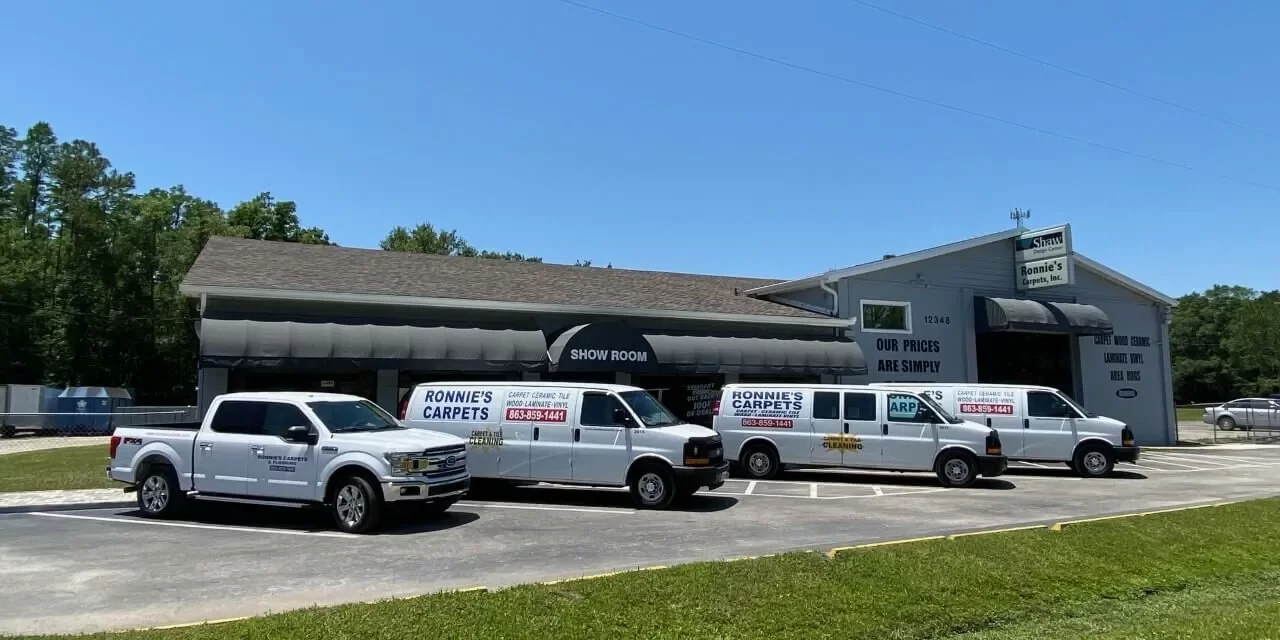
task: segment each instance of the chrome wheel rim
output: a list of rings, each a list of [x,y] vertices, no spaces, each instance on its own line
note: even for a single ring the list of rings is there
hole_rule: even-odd
[[[348,527],[356,527],[363,519],[367,509],[365,496],[359,488],[353,485],[346,485],[339,492],[335,504],[336,513],[341,521]]]
[[[649,504],[659,503],[664,498],[666,491],[665,481],[656,473],[650,472],[642,475],[638,483],[638,491],[642,499]]]
[[[748,466],[754,475],[761,476],[765,475],[771,470],[771,461],[769,457],[766,453],[757,451],[752,453],[748,458]]]
[[[1221,430],[1228,430],[1232,428],[1233,424],[1231,420],[1226,418],[1222,418],[1218,423]]]
[[[946,461],[944,467],[944,473],[949,480],[956,483],[963,483],[968,479],[970,472],[970,467],[964,460],[957,458]]]
[[[145,480],[140,492],[143,507],[147,512],[157,513],[164,510],[169,502],[169,486],[166,478],[161,475],[152,475]]]
[[[1100,452],[1093,451],[1086,454],[1084,458],[1084,466],[1088,472],[1095,475],[1100,474],[1106,469],[1107,463],[1106,456]]]

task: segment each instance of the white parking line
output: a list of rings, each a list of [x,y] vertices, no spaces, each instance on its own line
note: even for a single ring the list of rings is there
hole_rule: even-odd
[[[876,496],[880,496],[884,495],[884,491],[880,487],[876,485],[872,485],[871,487],[873,491]]]
[[[1206,460],[1199,458],[1193,458],[1170,454],[1161,454],[1158,456],[1150,456],[1155,462],[1168,462],[1170,459],[1176,462],[1188,462],[1200,465],[1211,465],[1204,468],[1210,470],[1217,468],[1229,467],[1239,463],[1229,461]]]
[[[1036,468],[1047,469],[1051,468],[1048,466],[1028,461],[1016,461],[1017,464],[1022,465],[1027,465]]]
[[[1143,460],[1143,463],[1165,465],[1179,467],[1192,470],[1202,471],[1207,469],[1204,467],[1198,467],[1178,462],[1173,462],[1149,456]],[[1167,469],[1161,469],[1158,467],[1145,467],[1160,471],[1171,471]]]
[[[246,527],[223,525],[215,525],[149,520],[91,516],[49,512],[35,512],[27,515],[43,517],[117,523],[193,529],[214,530],[285,535],[360,539],[362,536],[337,532],[318,532]]]
[[[743,494],[744,495],[752,495],[757,485],[757,481],[750,481],[747,486]]]
[[[515,504],[504,504],[466,501],[456,503],[460,506],[501,509],[555,511],[619,515],[636,513],[635,509],[611,508],[594,508]]]
[[[809,488],[809,497],[814,499],[818,498],[818,483],[810,483]]]
[[[1228,456],[1185,453],[1170,453],[1162,452],[1156,455],[1163,456],[1171,456],[1188,459],[1212,461],[1225,460],[1229,462],[1238,463],[1268,465],[1273,465],[1280,464],[1280,459],[1272,458],[1271,459],[1251,457]]]

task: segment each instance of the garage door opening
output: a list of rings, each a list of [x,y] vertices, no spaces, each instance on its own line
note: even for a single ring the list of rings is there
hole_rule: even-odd
[[[1080,398],[1074,385],[1076,364],[1071,345],[1072,335],[1019,332],[995,332],[977,334],[977,357],[979,382],[999,384],[1020,384],[1043,385],[1057,388],[1075,398]]]

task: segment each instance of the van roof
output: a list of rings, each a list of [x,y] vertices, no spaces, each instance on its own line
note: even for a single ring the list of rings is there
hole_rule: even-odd
[[[931,387],[954,388],[973,387],[996,388],[1022,390],[1060,391],[1052,387],[1040,385],[1003,384],[993,383],[957,383],[953,382],[941,383],[917,382],[880,382],[871,384],[872,386],[885,387],[901,387],[905,388],[926,386]]]
[[[435,382],[419,383],[416,387],[518,387],[541,388],[562,388],[604,390],[616,392],[635,391],[643,389],[635,386],[604,383],[565,382],[535,381],[478,381],[474,382],[460,381],[451,381],[447,382]]]
[[[262,391],[258,392],[236,392],[221,394],[218,398],[226,400],[246,400],[277,401],[284,400],[300,402],[333,401],[351,401],[366,400],[362,397],[346,394],[318,392],[303,392]]]
[[[723,389],[736,388],[794,389],[812,389],[816,390],[829,389],[863,389],[872,388],[872,385],[864,384],[833,384],[811,383],[736,383],[723,384]]]

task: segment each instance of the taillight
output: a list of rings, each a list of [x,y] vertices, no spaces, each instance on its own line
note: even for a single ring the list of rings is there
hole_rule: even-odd
[[[713,401],[712,412],[714,416],[718,416],[720,411],[720,405],[721,403],[719,399]]]
[[[997,431],[992,429],[986,437],[986,447],[987,455],[1002,455],[1002,445]]]
[[[1134,446],[1135,440],[1132,430],[1126,426],[1122,430],[1121,439],[1122,437],[1122,446],[1129,447]]]
[[[398,417],[400,420],[404,420],[407,414],[407,410],[411,393],[405,396],[401,401],[399,405],[398,413]]]
[[[109,451],[109,457],[113,459],[115,458],[117,451],[119,445],[122,437],[117,436],[113,436],[110,438]]]

